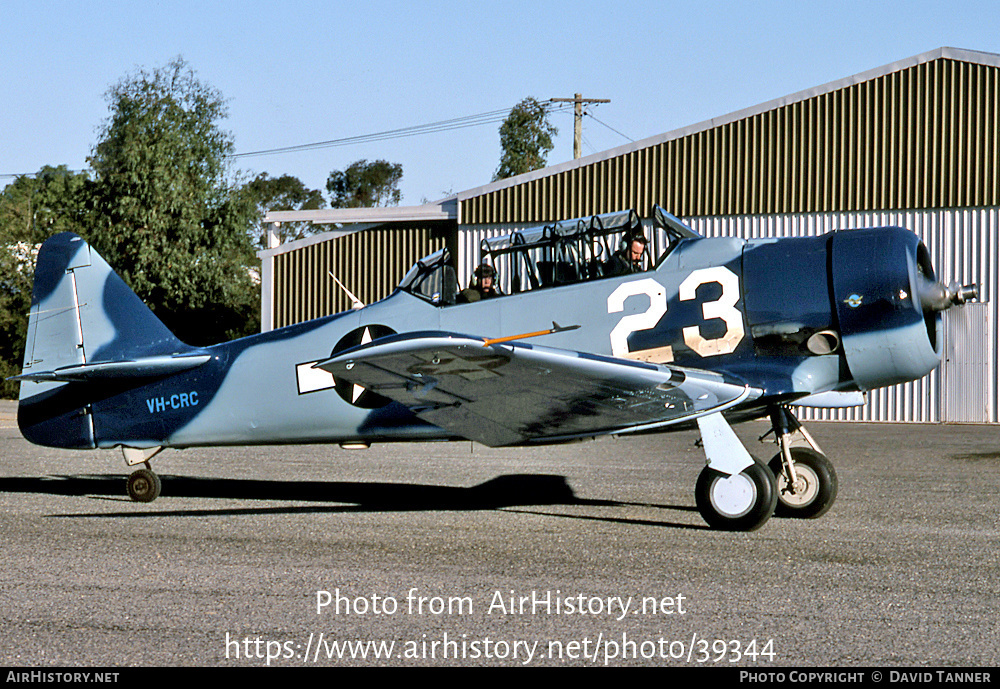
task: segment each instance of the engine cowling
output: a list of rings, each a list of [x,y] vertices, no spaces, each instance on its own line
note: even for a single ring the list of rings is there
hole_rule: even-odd
[[[976,297],[975,287],[945,286],[937,281],[927,248],[913,233],[897,226],[836,232],[831,240],[830,251],[831,300],[836,310],[844,354],[853,379],[864,390],[916,380],[931,372],[940,362],[942,335],[941,311]]]

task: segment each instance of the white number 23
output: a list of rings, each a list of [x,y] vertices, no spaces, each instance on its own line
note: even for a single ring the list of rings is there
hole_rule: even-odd
[[[684,345],[703,357],[732,353],[745,335],[742,313],[735,307],[740,298],[739,277],[723,265],[695,270],[679,284],[679,300],[684,301],[695,300],[698,287],[705,284],[718,283],[722,289],[722,295],[716,300],[702,304],[702,314],[705,320],[720,319],[726,324],[726,332],[718,338],[707,339],[702,336],[698,325],[694,325],[683,328]],[[627,337],[634,332],[653,328],[667,311],[666,289],[651,277],[639,280],[623,283],[608,297],[608,314],[623,311],[626,299],[631,296],[644,295],[649,296],[650,306],[645,312],[623,316],[610,334],[612,355],[627,358],[646,358],[638,352],[629,352]],[[659,348],[661,361],[672,361],[672,351],[670,347]]]

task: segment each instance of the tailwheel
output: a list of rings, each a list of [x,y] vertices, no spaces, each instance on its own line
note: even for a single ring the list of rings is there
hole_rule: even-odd
[[[161,489],[161,483],[160,479],[156,473],[149,469],[138,469],[129,476],[127,482],[127,489],[129,497],[134,501],[139,502],[152,502],[160,495]]]
[[[775,512],[775,516],[807,519],[820,517],[827,512],[835,500],[838,488],[837,477],[834,468],[825,455],[805,447],[793,447],[789,449],[793,464],[796,482],[791,483],[780,452],[773,457],[769,464],[771,470],[777,478],[778,492],[778,502]]]
[[[778,496],[777,484],[771,469],[756,461],[752,465],[744,469],[740,473],[730,476],[707,467],[700,474],[696,485],[695,498],[700,514],[712,528],[733,531],[752,531],[761,527],[774,513]]]

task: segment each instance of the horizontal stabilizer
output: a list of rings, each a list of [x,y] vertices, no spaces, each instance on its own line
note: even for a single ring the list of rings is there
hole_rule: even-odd
[[[200,366],[210,360],[211,356],[207,354],[196,355],[149,357],[137,360],[89,363],[62,367],[54,370],[32,372],[12,377],[10,380],[41,382],[45,381],[68,382],[80,382],[114,380],[132,378],[150,378],[170,375]]]

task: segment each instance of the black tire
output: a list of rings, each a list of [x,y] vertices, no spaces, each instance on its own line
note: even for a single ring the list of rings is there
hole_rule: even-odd
[[[826,456],[811,449],[802,447],[790,448],[791,457],[796,469],[797,483],[796,492],[793,496],[789,491],[789,483],[784,471],[781,452],[774,456],[768,465],[777,480],[778,490],[778,502],[775,512],[775,516],[806,519],[818,518],[827,512],[835,501],[838,489],[836,472]]]
[[[128,495],[133,501],[146,503],[154,501],[160,494],[161,488],[161,481],[157,474],[148,469],[139,469],[134,472],[128,477],[127,484]]]
[[[699,511],[704,519],[712,528],[733,531],[753,531],[765,524],[774,512],[777,500],[777,487],[775,479],[769,468],[757,461],[733,477],[707,467],[700,474],[696,485],[695,498]]]

